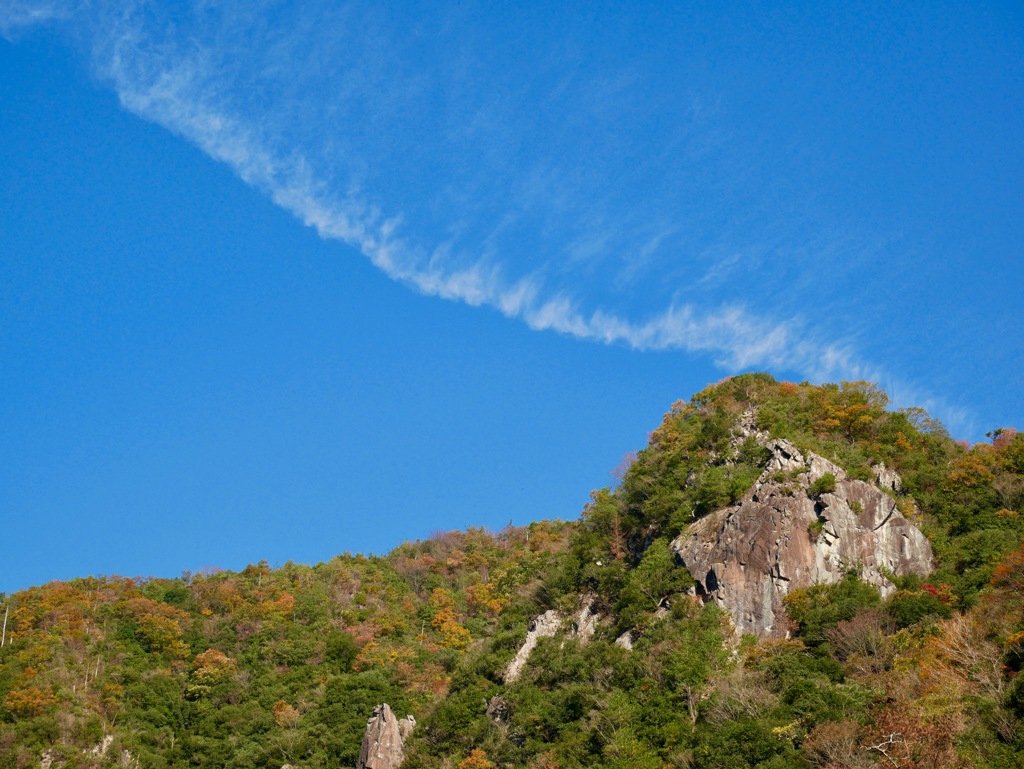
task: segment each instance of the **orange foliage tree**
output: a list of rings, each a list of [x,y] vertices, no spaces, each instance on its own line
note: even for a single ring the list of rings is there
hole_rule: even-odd
[[[496,765],[488,757],[486,752],[478,748],[474,748],[470,753],[468,757],[459,762],[458,769],[494,769]]]
[[[31,685],[9,691],[3,702],[5,708],[17,718],[31,718],[41,715],[49,710],[57,704],[58,700],[49,687],[42,687]]]

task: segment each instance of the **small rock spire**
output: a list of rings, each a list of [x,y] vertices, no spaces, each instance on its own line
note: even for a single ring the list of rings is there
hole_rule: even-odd
[[[398,769],[404,759],[404,743],[413,730],[416,720],[410,715],[399,721],[387,703],[375,706],[372,717],[368,721],[356,769]]]

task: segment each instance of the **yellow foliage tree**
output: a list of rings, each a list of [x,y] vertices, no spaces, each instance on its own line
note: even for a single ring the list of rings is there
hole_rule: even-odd
[[[442,588],[435,588],[431,595],[430,603],[436,612],[430,623],[442,634],[441,645],[447,648],[462,649],[466,647],[472,639],[470,632],[458,622],[455,599],[451,592]]]
[[[508,603],[508,598],[496,595],[493,583],[487,582],[470,585],[465,589],[466,597],[470,607],[477,611],[482,611],[494,615],[498,614]]]

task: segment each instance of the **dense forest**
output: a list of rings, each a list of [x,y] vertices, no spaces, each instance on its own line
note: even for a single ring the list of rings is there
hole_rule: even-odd
[[[368,717],[379,702],[416,719],[403,766],[459,769],[612,767],[801,768],[1021,767],[1024,758],[1024,478],[1024,434],[997,428],[985,444],[957,443],[921,409],[890,409],[885,393],[864,381],[823,386],[778,382],[764,373],[732,377],[672,406],[643,449],[630,459],[616,488],[596,489],[577,521],[539,521],[526,527],[442,533],[378,557],[344,554],[314,566],[253,564],[239,572],[185,573],[178,579],[87,577],[0,596],[0,767],[200,767],[326,769],[355,766]],[[794,590],[787,596],[788,638],[740,637],[719,605],[693,597],[693,581],[667,544],[689,526],[741,498],[765,471],[766,449],[754,439],[736,440],[735,426],[743,413],[753,413],[758,430],[830,459],[852,477],[870,481],[879,463],[898,472],[903,484],[890,492],[900,512],[924,532],[935,554],[931,574],[888,575],[896,587],[885,598],[852,569],[841,581]],[[551,610],[572,618],[585,603],[599,619],[591,636],[566,630],[539,640],[518,678],[505,674],[535,617]],[[616,641],[629,630],[632,649]]]

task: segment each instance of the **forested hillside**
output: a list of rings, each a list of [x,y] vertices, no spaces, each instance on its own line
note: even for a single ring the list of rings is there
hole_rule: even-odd
[[[177,579],[81,578],[0,596],[0,767],[280,767],[336,769],[355,766],[367,720],[379,702],[418,721],[405,746],[405,767],[568,769],[572,767],[763,767],[1020,767],[1024,761],[1024,531],[1024,435],[1004,427],[974,447],[956,442],[922,410],[890,410],[884,392],[864,382],[816,386],[751,374],[729,379],[673,406],[614,488],[596,490],[576,522],[541,521],[522,528],[442,533],[376,558],[345,554],[315,566],[254,564],[239,572],[185,574]],[[702,600],[669,542],[745,496],[758,479],[783,494],[798,492],[796,473],[769,472],[766,442],[737,431],[745,413],[758,433],[824,457],[852,478],[876,485],[880,468],[897,471],[900,483],[884,489],[902,516],[921,529],[931,544],[936,568],[928,575],[886,573],[886,598],[853,567],[837,582],[794,589],[785,596],[787,637],[741,636],[715,600]],[[508,672],[528,633],[536,644],[519,674]],[[821,477],[810,493],[829,494],[837,478]],[[547,635],[530,621],[544,613],[555,622]]]

